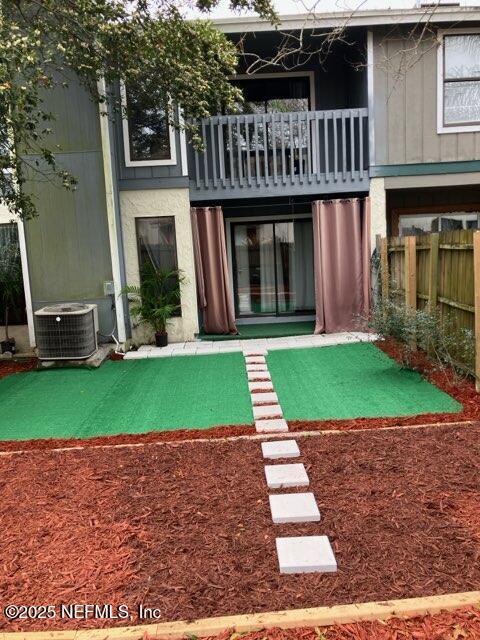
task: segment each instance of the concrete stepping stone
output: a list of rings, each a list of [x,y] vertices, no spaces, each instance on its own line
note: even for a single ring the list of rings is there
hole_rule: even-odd
[[[290,537],[276,538],[276,544],[280,573],[285,574],[319,572],[337,572],[337,563],[329,540],[327,536],[302,536],[300,537]]]
[[[247,372],[267,371],[268,371],[267,365],[265,364],[247,364],[246,366]]]
[[[273,386],[271,381],[254,381],[248,383],[249,390],[250,392],[255,391],[273,391]]]
[[[246,355],[245,360],[247,364],[266,364],[266,361],[264,356],[247,356]]]
[[[269,372],[267,371],[247,371],[247,377],[249,381],[262,381],[264,380],[271,381],[271,376]]]
[[[261,443],[263,457],[269,459],[290,458],[299,457],[300,453],[298,445],[295,440],[281,440],[277,441],[269,441]]]
[[[265,475],[268,487],[271,489],[287,488],[301,486],[309,486],[309,479],[303,463],[296,463],[292,464],[265,465]]]
[[[253,406],[253,415],[255,420],[263,418],[267,418],[282,417],[283,415],[280,405],[276,404],[270,404],[272,405]]]
[[[301,493],[279,494],[270,495],[269,498],[272,519],[275,524],[290,523],[316,522],[320,521],[320,513],[316,502],[313,493],[309,492],[307,493]]]
[[[273,392],[257,393],[251,393],[251,399],[253,406],[265,403],[278,404],[278,397],[276,393],[272,391]]]
[[[277,418],[275,419],[260,419],[255,421],[255,425],[257,433],[267,433],[284,432],[288,432],[288,425],[286,421],[282,418]]]
[[[250,356],[267,355],[267,350],[264,345],[260,346],[250,345],[248,346],[243,346],[242,350],[245,357]]]

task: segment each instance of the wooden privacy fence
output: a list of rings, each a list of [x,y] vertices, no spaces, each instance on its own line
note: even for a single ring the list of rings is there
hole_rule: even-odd
[[[470,364],[475,368],[477,391],[480,391],[480,231],[466,230],[453,231],[413,236],[380,238],[381,281],[383,298],[398,302],[402,302],[412,309],[422,309],[438,313],[441,319],[448,318],[454,328],[470,330],[475,334],[475,353]]]

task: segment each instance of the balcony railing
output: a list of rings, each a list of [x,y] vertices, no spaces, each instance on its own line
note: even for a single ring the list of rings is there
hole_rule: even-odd
[[[318,192],[329,193],[362,190],[368,190],[368,110],[364,108],[338,110],[218,116],[207,118],[197,122],[203,143],[203,151],[199,152],[190,147],[189,167],[191,198],[197,200],[213,197],[231,198]]]

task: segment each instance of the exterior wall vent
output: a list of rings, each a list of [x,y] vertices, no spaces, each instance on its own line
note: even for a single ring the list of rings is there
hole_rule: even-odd
[[[97,349],[98,313],[96,304],[71,303],[61,303],[44,307],[35,312],[35,332],[39,359],[46,360],[86,359],[92,355]]]

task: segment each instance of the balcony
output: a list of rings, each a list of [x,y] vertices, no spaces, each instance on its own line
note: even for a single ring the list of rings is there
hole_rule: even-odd
[[[219,116],[203,119],[197,123],[203,143],[203,151],[199,152],[189,146],[190,197],[192,201],[256,197],[289,196],[311,194],[333,194],[368,190],[368,110],[364,108],[335,110]]]

